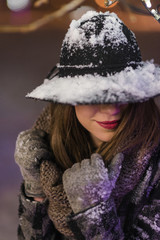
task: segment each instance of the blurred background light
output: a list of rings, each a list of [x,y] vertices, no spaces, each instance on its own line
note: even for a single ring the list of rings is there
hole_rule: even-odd
[[[117,6],[118,1],[112,0],[95,0],[96,3],[101,7],[106,8],[110,8],[115,6],[116,4]]]
[[[31,2],[31,0],[7,0],[7,5],[9,9],[16,12],[21,11],[29,7]]]
[[[105,3],[104,5],[104,0],[95,0],[96,3],[101,7],[106,8]]]
[[[152,4],[151,4],[150,0],[146,0],[146,6],[149,8],[151,8]]]

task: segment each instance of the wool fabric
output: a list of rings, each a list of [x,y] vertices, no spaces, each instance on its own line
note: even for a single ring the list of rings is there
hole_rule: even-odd
[[[67,224],[66,218],[71,214],[72,210],[69,203],[65,192],[64,191],[62,183],[62,171],[58,168],[56,164],[56,160],[50,161],[47,160],[42,162],[40,170],[41,180],[43,190],[46,196],[49,201],[48,212],[50,218],[59,232],[63,234],[67,238],[74,239],[73,234]],[[150,155],[146,153],[143,158],[138,157],[140,156],[140,150],[136,153],[129,157],[126,155],[124,160],[122,166],[121,172],[116,184],[115,188],[112,193],[117,207],[120,205],[121,201],[126,194],[133,190],[137,183],[138,183],[146,168]],[[33,128],[42,129],[46,131],[51,135],[51,122],[52,124],[51,115],[51,110],[50,106],[47,106],[42,113],[35,123]]]

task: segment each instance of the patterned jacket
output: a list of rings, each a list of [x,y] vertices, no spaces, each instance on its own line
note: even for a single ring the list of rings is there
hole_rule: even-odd
[[[77,214],[71,214],[67,219],[68,226],[74,234],[74,239],[81,240],[160,240],[160,146],[152,155],[144,173],[137,185],[129,193],[125,195],[120,205],[119,205],[117,209],[112,195],[106,202],[101,202],[97,205]],[[19,217],[18,240],[59,240],[66,239],[63,235],[58,232],[51,221],[48,216],[47,209],[48,204],[47,200],[42,203],[33,201],[33,200],[25,196],[24,186],[22,183],[19,201],[20,199],[19,210]]]

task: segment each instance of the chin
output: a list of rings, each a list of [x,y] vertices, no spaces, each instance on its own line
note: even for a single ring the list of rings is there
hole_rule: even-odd
[[[109,132],[103,135],[104,136],[99,136],[98,139],[103,142],[107,142],[111,140],[115,133],[112,131],[113,132]]]
[[[94,139],[95,144],[96,142],[97,147],[98,147],[103,143],[109,142],[112,138],[114,136],[113,132],[112,134],[105,136],[101,137],[103,136],[96,136],[95,135],[96,139]]]

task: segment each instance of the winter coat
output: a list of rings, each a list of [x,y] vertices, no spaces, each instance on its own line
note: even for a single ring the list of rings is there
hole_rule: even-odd
[[[160,147],[158,147],[156,151],[151,156],[147,165],[144,173],[136,186],[127,194],[123,198],[117,209],[112,196],[105,202],[101,202],[97,205],[77,214],[71,214],[66,220],[70,229],[75,234],[73,239],[82,240],[156,240],[160,240]],[[34,201],[25,195],[24,184],[22,184],[20,193],[19,216],[18,239],[21,240],[58,240],[67,239],[65,236],[58,232],[53,223],[49,218],[47,210],[48,205],[48,201],[46,200],[42,203]],[[106,236],[104,239],[101,233]]]

